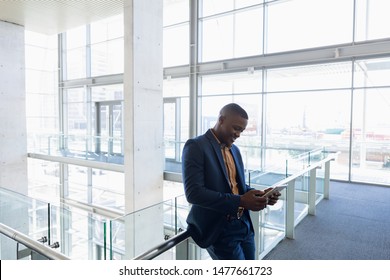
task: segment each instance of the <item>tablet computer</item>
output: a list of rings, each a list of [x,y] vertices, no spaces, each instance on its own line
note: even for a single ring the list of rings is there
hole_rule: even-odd
[[[287,187],[288,184],[284,184],[284,185],[277,186],[265,193],[262,197],[268,197],[272,196],[275,192],[280,192]]]

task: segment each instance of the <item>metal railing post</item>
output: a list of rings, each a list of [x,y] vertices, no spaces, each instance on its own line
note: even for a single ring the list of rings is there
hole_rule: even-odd
[[[311,215],[315,215],[316,213],[316,172],[317,168],[315,168],[311,170],[310,171],[309,185],[308,202],[308,213]]]
[[[189,246],[190,246],[189,242],[189,238],[188,238],[176,246],[176,260],[189,260]]]
[[[329,194],[330,176],[330,161],[326,161],[325,164],[324,184],[324,199],[329,199]]]
[[[250,215],[252,222],[254,230],[255,242],[255,253],[256,251],[255,257],[256,261],[258,259],[261,252],[263,246],[261,246],[260,241],[261,239],[263,242],[262,236],[259,234],[262,232],[260,228],[261,227],[260,220],[260,211],[250,211]]]
[[[295,179],[294,179],[290,181],[289,180],[286,192],[286,237],[290,239],[294,239],[295,235],[295,229],[294,231],[295,225],[295,219],[294,214],[295,210]]]

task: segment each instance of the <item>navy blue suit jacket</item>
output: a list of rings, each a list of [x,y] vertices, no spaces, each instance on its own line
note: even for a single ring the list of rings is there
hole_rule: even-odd
[[[187,229],[196,243],[202,248],[206,248],[214,243],[224,228],[224,224],[227,223],[226,215],[236,215],[239,205],[240,197],[232,193],[220,145],[219,144],[209,129],[205,134],[189,140],[185,144],[182,157],[182,172],[186,198],[192,205],[191,209],[187,218],[188,227]],[[243,162],[238,146],[232,145],[231,150],[235,162],[237,173],[237,180],[240,190],[240,195],[251,189],[245,183],[245,178]],[[247,216],[253,230],[247,209],[243,214]]]

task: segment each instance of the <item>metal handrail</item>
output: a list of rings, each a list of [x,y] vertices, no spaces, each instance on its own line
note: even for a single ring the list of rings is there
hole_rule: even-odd
[[[134,258],[132,259],[135,260],[151,260],[179,244],[190,237],[190,236],[189,232],[185,230],[166,241],[147,251],[141,254]]]
[[[0,223],[0,233],[5,235],[10,238],[22,244],[32,250],[35,251],[43,256],[44,256],[51,260],[70,260],[70,258],[56,251],[49,247],[44,245],[38,241],[32,239],[28,236],[7,226],[2,223]]]
[[[268,187],[275,187],[277,186],[286,184],[303,175],[309,172],[314,169],[318,168],[324,164],[324,163],[335,160],[340,153],[341,152],[337,152],[329,155],[326,158],[312,164],[303,169],[298,172],[291,175],[285,178],[270,186]],[[260,186],[257,184],[252,184],[250,185],[255,185]]]
[[[340,152],[335,152],[337,153],[332,153],[332,154],[327,156],[326,158],[314,163],[315,164],[313,164],[298,172],[286,178],[285,178],[270,187],[276,187],[274,186],[286,184],[295,179],[314,169],[318,168],[324,164],[325,163],[336,159]]]

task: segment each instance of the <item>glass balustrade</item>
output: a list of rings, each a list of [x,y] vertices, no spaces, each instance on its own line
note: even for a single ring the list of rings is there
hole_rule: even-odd
[[[184,196],[179,196],[160,203],[126,215],[110,221],[110,254],[112,259],[131,259],[153,247],[159,245],[173,236],[187,228],[185,221],[189,210],[189,206]],[[159,259],[174,259],[174,252],[168,251],[159,257]]]
[[[27,235],[36,240],[49,235],[49,226],[50,204],[46,202],[36,200],[4,188],[0,188],[0,222],[7,225],[20,232]]]
[[[46,246],[54,246],[55,249],[72,259],[87,259],[91,260],[102,259],[106,259],[108,250],[107,247],[107,221],[102,217],[76,208],[63,205],[53,205],[49,203],[40,201],[0,187],[0,223],[4,224],[28,236],[33,240],[45,240]],[[2,242],[1,247],[2,250],[1,255],[4,259],[17,259],[16,250],[10,250],[14,241],[8,239],[7,244]]]
[[[123,138],[119,137],[114,137],[94,136],[53,134],[51,135],[30,135],[28,141],[28,149],[30,153],[42,154],[45,155],[69,157],[81,159],[105,162],[110,163],[123,164],[124,146]]]
[[[7,236],[0,234],[0,259],[3,260],[49,260],[49,258],[32,249],[29,248],[17,241],[12,239]]]
[[[329,153],[322,149],[318,149],[298,154],[290,150],[278,151],[278,162],[284,161],[285,165],[275,169],[275,160],[267,162],[272,164],[265,165],[259,170],[252,170],[248,171],[247,181],[250,186],[259,189],[263,189],[280,184],[288,184],[288,188],[293,188],[293,195],[289,197],[294,201],[287,208],[287,196],[286,189],[282,191],[278,203],[272,206],[268,206],[265,210],[258,213],[252,213],[252,219],[258,228],[257,241],[259,254],[260,258],[265,255],[279,242],[285,237],[287,230],[287,212],[293,211],[289,214],[294,228],[309,212],[309,207],[310,203],[317,204],[324,196],[324,187],[325,173],[321,163],[318,167],[309,168],[325,160]],[[263,149],[265,154],[275,154],[276,151]],[[313,190],[309,189],[312,185]],[[313,198],[313,202],[309,201]]]

